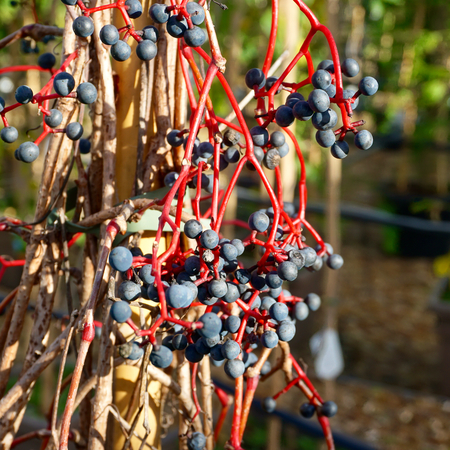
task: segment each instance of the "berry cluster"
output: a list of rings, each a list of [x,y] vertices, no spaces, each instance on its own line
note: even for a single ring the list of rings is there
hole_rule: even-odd
[[[58,129],[64,119],[62,113],[57,109],[49,109],[50,100],[65,97],[72,97],[84,104],[92,104],[97,98],[97,90],[94,85],[89,82],[80,83],[75,90],[75,81],[72,75],[65,71],[70,63],[77,56],[76,52],[67,58],[59,70],[55,70],[56,58],[52,53],[45,53],[39,56],[37,70],[48,71],[52,74],[50,81],[35,95],[31,88],[25,85],[19,86],[15,92],[16,103],[6,107],[4,99],[0,97],[0,113],[4,126],[0,133],[0,138],[7,143],[14,143],[19,137],[18,129],[9,125],[6,117],[7,113],[23,105],[29,104],[37,104],[39,110],[43,115],[43,133],[33,142],[27,141],[19,145],[14,154],[17,160],[28,163],[35,161],[39,155],[39,145],[48,134],[55,133],[65,133],[68,138],[73,141],[79,140],[83,134],[83,126],[78,122],[69,123],[64,129]],[[82,153],[85,153],[89,141],[84,139]],[[52,87],[55,93],[51,94]]]
[[[284,89],[291,91],[284,105],[274,109],[269,109],[268,113],[259,117],[268,117],[263,127],[255,127],[255,132],[258,136],[255,145],[263,146],[267,144],[264,130],[271,121],[283,128],[288,127],[294,123],[295,119],[302,121],[307,121],[311,119],[313,125],[317,130],[315,137],[318,144],[323,147],[330,148],[332,155],[337,158],[342,159],[348,155],[349,147],[344,139],[349,130],[355,134],[354,143],[357,148],[367,150],[373,145],[373,138],[370,132],[366,130],[359,131],[355,128],[364,125],[363,121],[350,123],[349,119],[358,105],[360,95],[371,96],[378,91],[378,83],[374,78],[369,76],[361,79],[357,91],[350,88],[344,89],[337,85],[337,79],[335,67],[332,60],[325,60],[318,64],[317,69],[308,79],[300,83],[286,83],[274,77],[266,78],[263,71],[257,68],[249,70],[246,75],[245,80],[247,87],[254,90],[256,99],[278,94]],[[358,63],[354,59],[346,58],[337,70],[347,77],[352,78],[358,75],[360,71]],[[340,107],[343,115],[343,126],[333,131],[338,122],[338,114],[330,107],[334,103]],[[310,83],[314,88],[306,98],[296,90]],[[276,85],[276,89],[272,86]]]

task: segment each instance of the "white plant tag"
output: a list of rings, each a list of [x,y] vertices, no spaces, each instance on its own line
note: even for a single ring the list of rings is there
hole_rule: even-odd
[[[325,328],[312,336],[309,343],[312,354],[314,358],[314,364],[316,375],[319,379],[326,380],[334,379],[342,373],[344,366],[343,356],[338,334],[336,330],[331,328]]]

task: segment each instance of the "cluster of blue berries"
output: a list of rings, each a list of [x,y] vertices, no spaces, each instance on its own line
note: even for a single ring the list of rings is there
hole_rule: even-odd
[[[310,311],[316,311],[320,306],[320,297],[312,293],[301,300],[282,287],[284,282],[294,281],[301,269],[318,270],[322,267],[324,259],[330,268],[339,269],[343,263],[342,256],[333,253],[333,249],[327,243],[327,252],[324,257],[319,257],[314,249],[306,246],[302,248],[289,244],[281,248],[284,232],[281,226],[277,233],[274,253],[269,256],[264,266],[245,269],[238,259],[244,252],[249,242],[238,239],[221,239],[214,230],[204,228],[200,221],[192,219],[184,224],[184,233],[190,239],[196,240],[197,248],[190,254],[175,263],[169,263],[167,273],[162,280],[164,298],[160,298],[151,261],[152,255],[143,255],[140,249],[134,247],[131,251],[123,247],[117,247],[112,250],[109,261],[112,268],[123,273],[133,269],[134,278],[125,276],[117,291],[118,300],[111,306],[111,317],[120,324],[131,318],[130,302],[137,301],[142,298],[156,302],[164,301],[169,311],[188,308],[195,302],[208,306],[210,311],[199,317],[202,328],[193,329],[164,322],[159,331],[166,330],[160,345],[154,346],[150,358],[152,364],[163,369],[171,365],[174,351],[183,351],[187,360],[195,364],[208,355],[214,365],[224,365],[225,373],[232,378],[238,378],[259,359],[252,351],[258,347],[275,348],[279,341],[288,342],[294,338],[296,330],[295,320],[305,320]],[[269,209],[252,213],[248,221],[249,227],[257,234],[270,232],[273,218],[273,209]],[[123,356],[133,359],[142,357],[142,344],[134,341],[128,345]],[[287,203],[284,209],[293,216],[295,212],[294,205]]]
[[[346,158],[350,148],[343,138],[347,130],[339,130],[335,132],[333,128],[337,125],[338,117],[335,111],[330,107],[332,103],[343,103],[336,100],[336,88],[334,74],[334,63],[330,60],[325,60],[318,65],[316,72],[312,75],[311,80],[314,90],[310,92],[307,99],[300,93],[294,92],[289,95],[284,105],[277,108],[274,115],[275,122],[281,127],[287,127],[293,124],[295,120],[304,121],[311,120],[313,125],[317,130],[315,138],[319,145],[326,148],[330,147],[332,155],[339,159]],[[372,77],[368,76],[361,79],[357,91],[350,88],[343,90],[343,99],[347,104],[348,112],[354,110],[359,104],[359,95],[372,96],[378,91],[378,82]],[[246,85],[251,89],[258,91],[264,89],[269,90],[278,79],[274,77],[266,78],[262,70],[255,68],[247,72],[245,79]],[[373,138],[370,132],[366,130],[362,130],[355,133],[354,143],[357,148],[367,150],[373,145]],[[348,58],[342,62],[341,68],[342,74],[349,78],[357,76],[360,70],[358,64],[354,59]],[[268,139],[267,131],[261,127],[255,127],[252,133],[254,144],[261,147]],[[342,139],[336,140],[336,133],[342,135]]]
[[[75,81],[72,75],[66,72],[60,72],[53,78],[53,88],[55,93],[63,97],[69,96],[75,88]],[[20,161],[30,163],[36,160],[39,155],[39,147],[33,142],[28,141],[21,144],[15,151],[15,158]],[[76,97],[82,104],[92,104],[97,98],[97,90],[94,85],[89,82],[82,82],[76,89]],[[34,94],[31,88],[25,85],[17,87],[15,94],[15,100],[19,103],[24,105],[33,101]],[[62,123],[63,117],[62,113],[57,109],[50,109],[44,117],[45,124],[49,127],[55,129]],[[75,141],[80,139],[83,134],[83,126],[78,122],[72,122],[63,130],[69,139]],[[17,129],[11,125],[3,128],[0,134],[0,138],[7,143],[14,143],[18,138],[19,134]],[[38,60],[39,66],[44,69],[52,69],[56,62],[55,56],[50,53],[45,53],[40,56]],[[85,138],[79,150],[83,153],[89,152],[90,146],[90,142]],[[0,97],[0,113],[5,109],[5,100]]]
[[[178,14],[171,14],[171,11],[167,5],[157,3],[152,5],[149,10],[150,16],[154,22],[161,24],[166,23],[166,30],[172,37],[179,38],[184,38],[185,43],[190,47],[197,47],[201,46],[205,43],[207,36],[203,29],[199,27],[205,20],[205,11],[197,2],[187,2],[184,11],[179,7]],[[191,23],[190,24],[183,12],[189,17]]]

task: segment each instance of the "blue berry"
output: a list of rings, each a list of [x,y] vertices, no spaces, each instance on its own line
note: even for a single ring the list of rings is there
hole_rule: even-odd
[[[204,248],[213,250],[212,249],[216,248],[219,242],[219,237],[217,233],[213,230],[206,230],[201,233],[200,238],[200,245]]]
[[[177,38],[181,38],[184,34],[185,32],[188,28],[186,19],[183,17],[181,21],[179,20],[177,15],[172,15],[167,22],[166,27],[167,31],[172,37]]]
[[[261,233],[265,232],[268,228],[270,223],[270,219],[269,218],[265,213],[261,211],[257,211],[257,212],[252,213],[249,218],[248,223],[251,229],[257,231]]]
[[[178,130],[173,130],[168,133],[168,134],[166,138],[167,142],[173,147],[178,147],[182,145],[184,141],[184,140],[183,136],[179,136],[177,135],[181,132]]]
[[[289,152],[289,145],[286,143],[283,144],[283,145],[277,148],[278,153],[280,157],[281,158],[285,157]]]
[[[231,333],[236,333],[239,329],[241,322],[241,321],[238,316],[231,315],[226,319],[225,324],[226,329]]]
[[[269,288],[274,289],[275,289],[281,286],[283,282],[283,280],[281,279],[276,271],[270,271],[266,276],[266,283]]]
[[[130,57],[131,53],[131,47],[125,42],[120,40],[113,45],[112,44],[110,51],[112,58],[116,60],[121,62],[126,60]]]
[[[206,438],[204,434],[200,432],[195,432],[190,436],[188,437],[187,441],[187,445],[189,450],[203,450],[206,445]]]
[[[80,139],[83,133],[83,129],[82,125],[78,122],[72,122],[66,126],[66,134],[68,138],[74,141]]]
[[[39,147],[33,142],[24,142],[16,149],[15,154],[15,158],[26,163],[30,163],[36,160],[39,155]]]
[[[223,153],[225,160],[229,163],[237,163],[240,159],[240,152],[238,148],[234,146],[229,148]]]
[[[332,109],[328,109],[327,111],[320,113],[321,112],[314,113],[312,119],[312,123],[315,128],[319,130],[328,130],[333,128],[336,126],[338,119],[336,112]]]
[[[175,350],[172,344],[173,335],[167,335],[162,341],[162,345],[166,347],[172,352]]]
[[[327,93],[330,98],[334,98],[336,94],[336,86],[333,84],[332,84],[325,89],[324,89],[326,93]]]
[[[308,102],[299,100],[293,107],[293,113],[296,119],[300,120],[301,121],[305,121],[309,120],[313,116],[314,112],[311,108]]]
[[[182,308],[187,307],[193,302],[193,297],[191,292],[187,286],[183,285],[178,285],[176,284],[169,287],[166,292],[166,300],[169,307],[176,308]]]
[[[250,129],[250,133],[252,137],[253,143],[257,146],[262,147],[266,145],[267,145],[269,139],[269,135],[268,131],[264,128],[260,126],[256,126]]]
[[[110,310],[110,315],[112,319],[119,323],[123,323],[127,321],[131,316],[132,312],[131,308],[127,302],[123,301],[118,301],[113,303]]]
[[[276,111],[275,116],[275,120],[277,124],[281,127],[287,127],[291,125],[294,121],[295,119],[292,108],[288,106],[282,105]]]
[[[63,115],[62,114],[59,110],[55,109],[51,109],[50,111],[50,115],[46,115],[44,116],[44,120],[47,125],[52,128],[54,128],[60,125],[63,119]]]
[[[230,243],[236,247],[238,253],[236,254],[239,256],[243,254],[245,250],[245,248],[241,240],[239,239],[232,239]]]
[[[272,413],[276,408],[276,400],[275,400],[271,397],[266,397],[262,402],[262,408],[268,413]]]
[[[62,96],[66,96],[71,93],[75,86],[75,80],[71,74],[65,72],[61,72],[54,77],[53,82],[53,87],[56,93]]]
[[[206,313],[200,317],[199,322],[203,323],[203,327],[198,329],[199,334],[203,337],[210,338],[216,335],[220,332],[222,325],[221,319],[214,313]]]
[[[114,248],[111,252],[109,256],[109,262],[112,268],[118,271],[123,272],[127,271],[131,266],[133,261],[133,257],[130,251],[124,247],[120,246]]]
[[[314,414],[316,410],[315,406],[310,403],[303,403],[300,408],[300,414],[305,418],[309,419],[309,418],[313,417]]]
[[[257,89],[261,89],[265,86],[266,80],[265,76],[263,72],[263,71],[257,68],[254,68],[249,70],[246,74],[245,78],[245,82],[246,86],[250,89],[253,89],[255,86]]]
[[[267,93],[270,90],[277,81],[278,79],[278,77],[271,76],[266,79],[265,88]],[[279,94],[282,90],[282,84],[280,84],[275,94]]]
[[[150,361],[156,368],[164,369],[170,366],[172,362],[173,358],[173,353],[168,347],[161,345],[157,351],[153,349],[150,355]]]
[[[184,32],[183,36],[186,43],[189,47],[193,47],[194,48],[202,46],[206,41],[207,36],[203,29],[199,28],[199,27],[194,25],[193,29],[188,29]]]
[[[325,90],[319,89],[314,89],[310,94],[308,98],[308,103],[311,109],[316,112],[325,112],[329,108],[330,104],[330,99],[328,95]]]
[[[325,401],[319,408],[321,414],[329,418],[334,416],[337,413],[338,409],[337,404],[331,401]]]
[[[254,289],[262,291],[263,290],[267,289],[267,287],[265,277],[263,274],[258,274],[256,270],[252,275],[251,280],[251,284]]]
[[[82,16],[78,16],[74,21],[72,25],[72,28],[75,34],[76,35],[80,37],[86,38],[92,35],[94,31],[94,24],[91,18],[90,17]]]
[[[80,84],[77,88],[76,93],[77,91],[77,98],[81,103],[86,104],[91,104],[95,102],[97,98],[97,90],[94,85],[89,82],[85,82]]]
[[[321,299],[318,295],[314,293],[310,293],[305,297],[304,301],[312,312],[318,310],[321,304]]]
[[[244,374],[245,370],[245,367],[244,362],[238,359],[232,359],[234,360],[229,360],[225,362],[224,369],[225,373],[232,378],[235,379],[239,377]]]
[[[370,96],[375,94],[378,90],[378,83],[376,79],[372,77],[368,76],[369,77],[364,77],[359,83],[359,89],[363,95]]]
[[[285,104],[290,107],[293,108],[295,104],[299,101],[303,101],[305,100],[302,94],[295,92],[293,93],[291,93],[287,98]]]
[[[5,108],[5,101],[1,96],[0,99],[0,112],[4,110],[3,109]]]
[[[326,262],[329,268],[330,267],[332,269],[337,270],[341,268],[344,263],[344,261],[341,255],[337,254],[333,254],[328,257]]]
[[[187,221],[184,226],[184,231],[185,235],[189,238],[194,239],[198,238],[202,233],[203,230],[202,225],[200,222],[194,219],[190,219],[192,220]]]
[[[61,0],[63,4],[71,6],[73,6],[77,4],[77,0]]]
[[[342,62],[341,67],[342,72],[345,76],[349,77],[353,77],[357,76],[360,70],[359,65],[356,60],[355,60],[351,58],[347,58]]]
[[[229,360],[230,360],[234,359],[238,357],[241,351],[240,345],[235,341],[233,340],[228,340],[222,345],[221,349],[223,357]]]
[[[212,157],[214,153],[214,147],[210,142],[206,141],[205,142],[201,142],[198,146],[196,150],[196,154],[203,158],[208,159]]]
[[[303,253],[299,250],[294,248],[295,249],[290,250],[288,255],[289,259],[289,261],[295,264],[298,270],[299,270],[304,267],[305,263],[305,257]]]
[[[25,104],[29,103],[32,100],[33,96],[33,92],[30,87],[26,86],[27,85],[22,85],[17,88],[15,92],[15,98],[18,103]]]
[[[373,137],[371,133],[366,130],[362,130],[357,133],[356,134],[354,139],[355,145],[358,148],[363,150],[367,150],[372,146],[373,142]]]
[[[283,321],[284,320],[288,317],[289,311],[288,307],[284,303],[276,302],[277,303],[273,303],[269,310],[270,317],[279,322]]]
[[[311,80],[312,83],[315,88],[324,90],[330,86],[332,80],[331,76],[329,72],[323,69],[319,69],[312,75]]]
[[[170,13],[166,11],[167,6],[163,4],[156,3],[151,6],[149,10],[149,14],[153,21],[160,24],[164,23],[168,21],[170,16]]]
[[[191,18],[192,21],[194,25],[200,25],[204,22],[205,18],[205,12],[204,10],[198,3],[194,2],[188,2],[186,5],[186,11],[190,14]]]
[[[170,172],[164,176],[164,185],[168,187],[172,187],[175,183],[176,181],[179,177],[179,173],[175,172]]]
[[[331,147],[336,141],[335,135],[333,131],[329,129],[324,131],[320,130],[316,132],[316,140],[320,146],[325,147],[323,148]]]
[[[198,352],[195,346],[195,344],[191,344],[186,347],[185,352],[185,356],[188,361],[194,363],[200,362],[203,358],[203,356],[205,356]]]
[[[154,42],[155,44],[157,41],[159,36],[159,32],[157,28],[153,26],[149,25],[151,26],[145,26],[142,31],[142,38],[145,40],[150,40]]]
[[[3,141],[7,143],[12,143],[16,141],[18,137],[18,132],[16,128],[11,126],[10,126],[3,128],[1,131],[0,136]]]
[[[308,316],[309,314],[309,310],[307,305],[303,302],[299,302],[295,304],[294,309],[294,315],[297,320],[301,321],[305,320]]]
[[[269,348],[273,348],[277,346],[279,340],[278,335],[274,332],[270,330],[266,330],[262,335],[261,338],[261,342],[264,347]]]
[[[204,338],[199,338],[195,343],[195,347],[198,353],[203,354],[201,355],[206,355],[210,353],[210,347],[208,347],[206,343]]]
[[[88,139],[82,138],[84,139],[80,139],[79,144],[79,150],[81,154],[87,154],[90,152],[91,146],[89,139]]]
[[[188,344],[188,342],[187,337],[183,334],[175,334],[172,340],[172,346],[173,346],[175,350],[181,350],[179,351],[185,350]]]
[[[322,62],[318,64],[317,69],[322,69],[326,70],[330,73],[334,73],[334,65],[332,60],[323,60]]]
[[[118,30],[115,26],[111,24],[106,24],[108,25],[103,26],[99,34],[100,40],[106,45],[112,45],[116,44],[119,40],[120,36]]]
[[[244,269],[238,269],[235,273],[235,277],[240,284],[244,285],[250,282],[251,278],[251,274],[248,270]]]
[[[281,147],[286,141],[284,133],[280,131],[274,131],[270,136],[270,144],[274,147]]]
[[[232,303],[236,301],[239,297],[240,295],[239,290],[236,284],[229,282],[227,282],[227,292],[222,297],[223,300],[228,303]]]
[[[208,290],[211,295],[215,297],[220,298],[227,294],[228,287],[226,282],[222,280],[213,280],[209,283],[208,288]]]
[[[232,261],[236,259],[238,255],[238,251],[236,247],[230,243],[226,243],[220,248],[220,253],[223,258],[228,261]]]
[[[139,272],[139,276],[142,281],[147,284],[153,284],[155,281],[155,276],[152,275],[152,266],[151,264],[147,264],[143,266],[142,266]]]
[[[129,17],[135,19],[141,16],[142,12],[143,12],[142,5],[138,0],[126,0],[125,3]]]
[[[157,54],[157,47],[155,43],[151,40],[144,40],[140,42],[139,42],[136,48],[136,54],[138,58],[144,61],[149,61],[153,59]]]
[[[289,321],[283,320],[279,325],[277,329],[277,333],[280,340],[284,342],[289,342],[295,335],[296,330],[294,324]]]
[[[348,155],[349,151],[349,145],[344,141],[337,141],[332,145],[330,149],[332,156],[338,159],[342,159],[346,157]]]
[[[185,264],[185,270],[189,275],[194,276],[198,275],[200,274],[201,264],[199,257],[195,256],[191,256],[186,259]]]
[[[38,64],[41,68],[46,69],[50,69],[55,65],[56,61],[56,60],[55,56],[51,53],[44,53],[39,56],[38,60]]]
[[[144,354],[144,349],[140,347],[138,343],[134,342],[133,342],[130,355],[129,354],[128,359],[133,360],[139,360]]]
[[[297,265],[292,262],[288,261],[284,261],[278,266],[277,271],[278,276],[283,280],[288,281],[293,281],[297,278],[298,274],[298,270]]]
[[[124,280],[120,285],[118,289],[118,295],[122,300],[130,302],[138,299],[141,295],[141,289],[140,285],[128,280]]]

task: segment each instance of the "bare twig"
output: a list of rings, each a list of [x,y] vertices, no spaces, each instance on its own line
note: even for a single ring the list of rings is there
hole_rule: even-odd
[[[27,25],[18,30],[11,34],[0,40],[0,49],[1,49],[20,39],[30,37],[36,41],[40,41],[44,37],[48,35],[62,36],[64,30],[55,26],[51,26],[34,23],[36,24]]]

